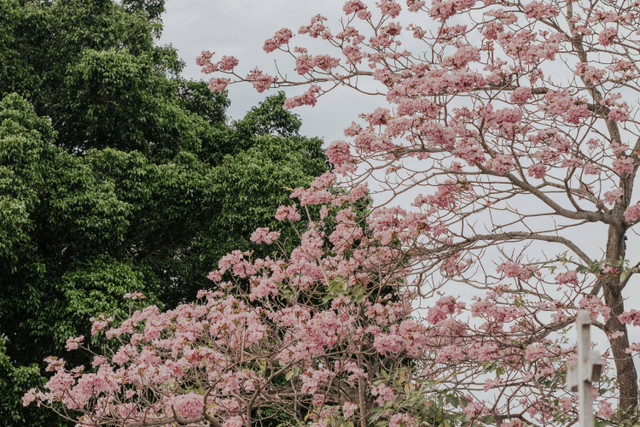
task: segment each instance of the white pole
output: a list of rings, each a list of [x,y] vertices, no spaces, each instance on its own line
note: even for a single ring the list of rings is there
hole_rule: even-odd
[[[576,317],[578,339],[577,343],[578,363],[578,384],[579,406],[579,423],[580,427],[594,427],[592,380],[591,342],[590,333],[591,321],[589,312],[585,310],[580,310]]]

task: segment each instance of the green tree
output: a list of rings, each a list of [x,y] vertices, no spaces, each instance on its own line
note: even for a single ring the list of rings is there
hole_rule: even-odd
[[[223,254],[232,249],[255,249],[248,238],[255,227],[276,225],[272,214],[277,206],[288,201],[289,188],[303,185],[327,168],[320,140],[299,136],[300,120],[282,107],[284,95],[269,98],[236,123],[228,123],[224,115],[228,102],[224,95],[212,94],[205,83],[188,81],[178,77],[183,65],[173,48],[153,46],[154,37],[161,29],[159,17],[164,4],[159,1],[63,0],[53,2],[0,0],[0,121],[0,371],[0,425],[55,425],[61,421],[36,409],[24,410],[19,399],[24,391],[42,381],[38,366],[48,354],[65,356],[64,343],[69,335],[88,334],[89,319],[103,312],[118,313],[128,309],[121,296],[136,289],[145,292],[150,300],[169,307],[194,296],[198,289],[212,285],[205,277]],[[284,236],[292,245],[296,238],[290,229]]]

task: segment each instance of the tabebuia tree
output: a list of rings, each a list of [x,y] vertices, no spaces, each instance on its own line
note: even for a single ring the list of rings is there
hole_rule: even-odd
[[[97,373],[85,374],[52,364],[55,374],[45,391],[28,393],[26,401],[60,402],[82,414],[82,424],[99,424],[104,418],[130,424],[185,422],[250,426],[264,407],[289,414],[295,421],[329,425],[343,424],[436,425],[450,415],[449,423],[502,425],[568,425],[575,422],[577,397],[564,385],[566,362],[576,357],[567,333],[578,309],[587,309],[602,334],[607,373],[594,388],[597,415],[602,424],[632,424],[638,420],[638,377],[634,363],[640,344],[632,339],[631,328],[640,325],[632,289],[640,262],[634,255],[640,206],[633,189],[640,160],[640,129],[636,118],[640,72],[640,3],[636,1],[581,1],[420,0],[366,2],[351,0],[344,3],[342,20],[334,28],[319,14],[296,32],[283,28],[264,44],[265,51],[283,53],[276,76],[255,68],[243,75],[237,58],[204,52],[199,60],[204,72],[214,74],[209,88],[222,91],[229,83],[251,82],[257,90],[307,84],[307,91],[289,98],[284,106],[315,105],[319,97],[339,86],[384,98],[387,107],[364,112],[345,132],[348,141],[336,141],[326,150],[334,171],[318,179],[310,189],[296,191],[300,206],[323,205],[320,213],[335,209],[335,231],[315,218],[304,233],[303,244],[286,258],[253,260],[238,252],[223,259],[214,280],[230,268],[239,284],[226,280],[201,303],[182,307],[188,314],[141,311],[108,334],[123,340],[113,357],[96,361]],[[341,198],[361,192],[366,182],[379,195],[361,224]],[[324,43],[324,49],[313,54],[304,44],[308,37]],[[163,366],[165,382],[143,376]],[[297,219],[297,213],[281,208],[280,216]],[[273,240],[275,236],[264,230],[255,238]],[[295,63],[293,71],[284,74],[286,60]],[[242,286],[246,293],[232,293],[233,286]]]
[[[444,327],[431,328],[410,317],[415,284],[408,277],[413,266],[403,247],[414,244],[418,229],[428,228],[425,215],[394,208],[377,210],[365,217],[367,194],[362,186],[349,193],[333,191],[330,186],[336,176],[328,173],[318,178],[309,189],[296,191],[303,209],[295,205],[279,207],[275,218],[293,224],[300,233],[300,245],[286,254],[278,231],[258,227],[250,239],[257,244],[271,245],[280,256],[257,258],[250,252],[234,251],[220,260],[218,269],[209,274],[214,290],[201,290],[198,301],[162,313],[155,305],[146,307],[119,321],[106,316],[95,319],[92,329],[94,343],[97,335],[106,351],[93,353],[92,368],[66,367],[63,359],[49,357],[47,370],[54,373],[42,391],[30,390],[23,398],[26,405],[36,401],[51,408],[80,425],[206,425],[223,426],[286,425],[368,425],[374,421],[396,426],[423,422],[436,423],[466,419],[464,414],[447,414],[438,402],[448,401],[463,404],[470,420],[480,415],[470,398],[459,391],[433,387],[428,369],[416,377],[423,349],[436,345],[448,333]],[[446,297],[432,315],[446,317],[462,307]],[[66,349],[96,351],[83,336],[68,339]],[[134,302],[145,297],[136,291],[125,296]]]

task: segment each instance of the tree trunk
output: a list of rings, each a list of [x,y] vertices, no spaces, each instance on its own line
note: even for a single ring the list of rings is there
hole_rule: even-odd
[[[624,310],[624,302],[619,289],[618,284],[611,286],[603,286],[605,301],[606,305],[611,308],[611,316],[605,324],[605,329],[608,335],[615,332],[621,332],[624,334],[617,338],[610,338],[609,340],[615,363],[619,390],[619,407],[628,412],[636,407],[638,403],[638,379],[632,356],[625,351],[629,346],[628,334],[626,325],[621,323],[618,317]],[[614,279],[619,278],[614,275]]]
[[[629,339],[626,325],[619,321],[618,316],[624,312],[624,300],[622,296],[622,287],[620,283],[620,276],[608,274],[598,282],[603,291],[605,303],[611,310],[611,314],[605,325],[605,330],[608,335],[617,332],[622,332],[622,336],[615,338],[609,338],[612,353],[615,363],[619,394],[619,407],[629,414],[638,406],[638,379],[632,356],[625,351],[629,346]],[[607,258],[612,264],[625,257],[626,248],[624,237],[626,230],[610,225],[607,246]]]

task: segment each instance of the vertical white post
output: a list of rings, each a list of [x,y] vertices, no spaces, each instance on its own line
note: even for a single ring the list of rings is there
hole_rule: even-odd
[[[577,325],[577,341],[578,365],[577,369],[578,373],[579,416],[579,425],[582,427],[594,427],[593,401],[592,386],[592,377],[591,342],[590,333],[591,321],[589,312],[585,310],[580,310],[577,315],[576,321]]]

